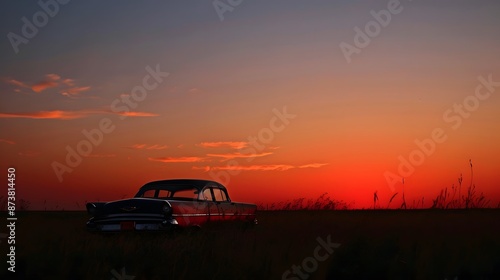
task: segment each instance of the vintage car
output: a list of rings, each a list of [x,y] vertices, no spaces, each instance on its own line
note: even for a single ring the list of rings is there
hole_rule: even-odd
[[[256,224],[256,204],[239,203],[231,201],[224,186],[214,181],[189,179],[175,179],[150,182],[141,187],[134,198],[107,202],[93,202],[86,205],[87,211],[91,217],[87,223],[87,228],[92,231],[105,231],[146,230],[150,231],[169,230],[176,228],[199,227],[213,222],[240,221]]]

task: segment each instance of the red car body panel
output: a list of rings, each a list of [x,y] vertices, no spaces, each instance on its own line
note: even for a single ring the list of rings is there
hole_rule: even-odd
[[[201,226],[209,222],[238,221],[243,221],[254,222],[255,218],[255,205],[251,204],[230,202],[206,202],[202,201],[198,202],[170,201],[172,208],[173,216],[177,221],[180,226]]]

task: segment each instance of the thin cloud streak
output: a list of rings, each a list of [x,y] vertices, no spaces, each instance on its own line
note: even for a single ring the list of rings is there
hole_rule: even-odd
[[[49,80],[54,81],[60,80],[62,78],[59,75],[55,74],[46,74],[46,78]]]
[[[49,88],[57,87],[60,84],[56,81],[60,80],[61,77],[59,75],[55,74],[47,74],[46,77],[46,79],[35,84],[31,86],[31,88],[34,92],[38,92],[37,93],[45,90]]]
[[[188,90],[188,93],[193,94],[199,93],[202,91],[198,88],[192,88]]]
[[[268,156],[274,154],[271,152],[265,152],[257,154],[244,154],[237,152],[236,153],[220,154],[207,154],[207,156],[212,157],[223,158],[224,160],[228,160],[238,158],[252,158]]]
[[[6,143],[12,145],[16,144],[14,141],[5,139],[0,139],[0,142]]]
[[[262,165],[240,166],[229,166],[231,165],[225,166],[211,167],[211,170],[223,170],[244,171],[285,171],[290,169],[295,168],[295,167],[291,165],[281,164],[277,164],[273,165]]]
[[[203,142],[197,145],[204,148],[212,148],[227,147],[235,149],[240,149],[244,148],[248,146],[248,142],[227,141],[221,141],[217,142]]]
[[[65,79],[61,82],[64,84],[71,87],[75,86],[75,81],[72,79],[66,78],[68,79]]]
[[[113,114],[122,116],[133,117],[148,117],[159,116],[158,114],[143,112],[125,112],[115,113],[110,111],[98,110],[91,110],[71,111],[55,110],[50,111],[27,112],[15,113],[0,113],[0,118],[16,118],[39,119],[50,119],[69,120],[87,117],[91,115],[108,114]]]
[[[20,81],[13,79],[6,79],[6,83],[14,86],[25,88],[30,88],[32,87]]]
[[[129,117],[152,117],[159,116],[159,114],[143,112],[125,112],[121,113],[116,113],[119,115]]]
[[[30,89],[34,92],[39,93],[51,88],[60,88],[59,93],[64,96],[71,97],[77,96],[81,93],[89,90],[92,88],[89,86],[76,86],[75,80],[68,78],[62,79],[60,75],[51,73],[53,74],[46,74],[44,79],[36,83],[30,84],[14,79],[9,78],[5,79],[5,82],[10,85],[17,87],[14,91],[17,92],[21,92],[21,88],[25,88]]]
[[[311,163],[313,164],[308,164],[297,166],[285,164],[258,165],[254,165],[246,166],[240,165],[212,166],[214,167],[208,166],[201,166],[203,167],[193,166],[192,169],[195,170],[202,170],[206,172],[211,170],[216,171],[216,170],[235,171],[286,171],[291,169],[302,168],[320,168],[330,163]]]
[[[81,112],[75,112],[67,111],[56,110],[52,111],[41,111],[37,112],[17,113],[0,113],[0,118],[18,118],[39,119],[56,119],[67,120],[80,118],[85,117],[89,113]]]
[[[167,157],[151,158],[151,157],[147,159],[151,161],[157,161],[165,163],[187,163],[200,162],[205,161],[205,159],[200,157]]]
[[[49,88],[57,87],[59,85],[55,82],[49,81],[43,81],[33,85],[31,88],[34,92],[38,93],[43,91]]]
[[[142,144],[133,144],[135,145],[124,147],[124,148],[140,150],[144,149],[149,150],[161,150],[166,149],[169,147],[166,145],[162,145],[156,144],[152,145]]]
[[[319,168],[330,164],[328,163],[311,163],[313,164],[309,164],[298,166],[298,168]]]
[[[84,87],[74,87],[61,91],[60,93],[65,96],[73,96],[78,95],[82,92],[84,92],[90,90],[90,86],[86,86]]]
[[[210,167],[208,166],[204,166],[200,167],[196,166],[193,166],[192,169],[195,170],[204,170],[202,171],[206,172],[210,171]]]
[[[152,150],[161,150],[166,149],[169,147],[166,145],[162,145],[157,144],[150,146],[145,149]]]

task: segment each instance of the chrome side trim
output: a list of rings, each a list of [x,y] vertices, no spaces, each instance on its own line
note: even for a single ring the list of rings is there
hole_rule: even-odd
[[[127,217],[148,218],[161,218],[165,216],[163,214],[147,213],[121,213],[119,214],[111,214],[103,216],[101,217],[106,218],[118,218]]]
[[[211,214],[197,213],[193,213],[191,214],[172,214],[172,216],[177,217],[186,217],[205,216],[252,216],[256,214],[241,213],[235,214],[237,213],[222,213],[224,214],[217,213]]]

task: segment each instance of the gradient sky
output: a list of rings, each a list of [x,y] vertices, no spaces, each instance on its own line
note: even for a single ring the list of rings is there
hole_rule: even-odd
[[[442,188],[451,187],[462,172],[465,188],[471,181],[469,158],[473,164],[475,185],[495,206],[500,200],[500,86],[493,87],[489,97],[466,107],[477,106],[463,117],[453,107],[473,98],[481,77],[500,82],[500,1],[401,1],[398,13],[362,48],[347,61],[340,47],[343,42],[354,46],[355,28],[363,29],[374,18],[370,11],[386,10],[390,1],[246,1],[219,16],[212,1],[72,1],[59,7],[59,11],[15,52],[9,38],[11,32],[22,36],[23,16],[33,23],[33,15],[42,10],[36,1],[11,1],[0,12],[2,39],[0,43],[0,134],[1,168],[16,167],[18,199],[30,201],[33,209],[82,209],[85,201],[117,199],[133,195],[142,184],[153,180],[175,178],[202,178],[219,180],[227,185],[233,200],[269,203],[302,197],[316,198],[326,191],[333,198],[351,203],[354,208],[371,207],[375,190],[384,207],[395,192],[401,193],[403,185],[387,183],[387,172],[404,178],[407,203],[425,196],[426,207]],[[67,146],[73,149],[86,138],[81,131],[97,129],[104,118],[114,127],[71,172],[63,173],[61,182],[54,170],[54,162],[66,165]],[[147,65],[170,74],[126,114],[110,107],[114,100],[129,98],[133,88],[142,84],[143,78],[148,75]],[[435,129],[441,129],[447,139],[436,146],[411,173],[399,174],[400,156],[406,159],[418,148],[414,141],[430,138]],[[293,115],[281,129],[270,134],[270,124],[283,109]],[[260,135],[267,143],[257,140],[260,149],[253,155],[250,151],[254,144],[249,139]],[[480,92],[485,95],[489,91],[483,86]],[[402,203],[399,196],[393,206]]]

